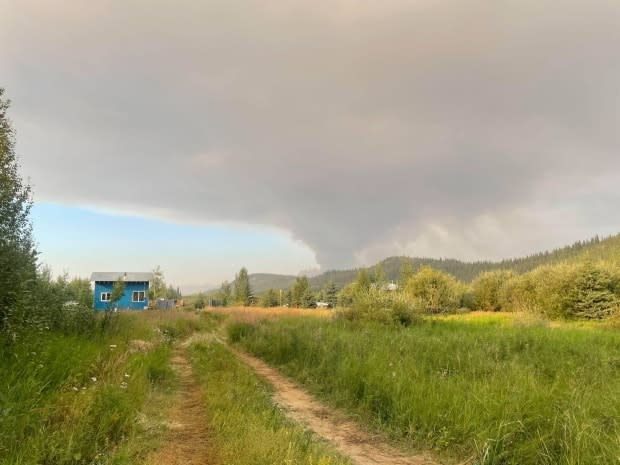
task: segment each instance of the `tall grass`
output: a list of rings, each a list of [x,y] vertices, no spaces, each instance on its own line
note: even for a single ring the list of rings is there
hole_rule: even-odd
[[[0,345],[0,463],[31,464],[73,464],[108,463],[114,459],[115,450],[139,432],[140,426],[137,418],[147,396],[155,389],[168,389],[174,376],[169,367],[170,345],[162,335],[162,330],[137,316],[117,315],[109,321],[105,331],[83,335],[69,335],[51,331],[22,331],[19,340]],[[144,338],[142,346],[131,344],[136,338]]]
[[[246,366],[240,363],[234,356],[218,343],[203,344],[192,345],[192,356],[194,369],[204,386],[205,407],[211,431],[216,464],[229,465],[284,465],[288,464],[309,465],[343,465],[350,462],[338,457],[327,449],[299,426],[287,420],[283,413],[272,403],[269,388]]]
[[[274,364],[324,398],[359,415],[366,421],[419,448],[431,448],[463,458],[474,456],[476,464],[495,465],[561,464],[566,465],[607,464],[618,463],[620,455],[620,333],[601,329],[572,328],[568,325],[554,329],[541,325],[510,324],[509,320],[435,320],[406,328],[392,328],[369,323],[359,324],[311,319],[288,319],[276,321],[265,321],[253,326],[242,323],[231,324],[229,337],[251,352]]]

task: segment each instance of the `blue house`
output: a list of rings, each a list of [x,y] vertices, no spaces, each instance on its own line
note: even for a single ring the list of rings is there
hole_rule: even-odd
[[[91,282],[94,283],[94,310],[101,311],[108,309],[131,310],[145,310],[148,306],[148,291],[153,278],[153,273],[147,272],[94,272],[91,276]],[[119,281],[123,281],[125,285],[123,297],[117,302],[112,305],[111,296],[114,284]]]

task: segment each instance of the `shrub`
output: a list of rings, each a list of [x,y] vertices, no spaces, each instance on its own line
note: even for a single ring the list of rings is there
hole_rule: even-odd
[[[342,288],[337,295],[337,302],[338,306],[343,307],[349,307],[353,303],[353,299],[357,289],[357,283],[350,283]]]
[[[196,310],[200,310],[204,308],[205,306],[205,300],[201,293],[196,299],[194,302],[194,307]]]
[[[552,318],[603,319],[618,313],[620,305],[619,289],[620,281],[620,274],[617,268],[588,262],[577,265],[559,264],[542,266],[528,273],[518,276],[514,276],[504,282],[498,293],[498,299],[502,309],[540,313]]]
[[[338,315],[342,318],[351,321],[371,321],[386,324],[399,324],[408,326],[421,320],[420,309],[416,306],[416,302],[404,294],[386,291],[376,287],[372,286],[365,289],[360,289],[353,295],[351,306],[340,311]]]
[[[501,309],[505,311],[532,312],[537,311],[537,301],[536,297],[537,289],[537,283],[532,272],[521,275],[515,275],[503,283],[498,292],[498,302]]]
[[[404,291],[407,296],[415,305],[420,310],[427,313],[448,313],[455,312],[461,305],[465,291],[465,287],[450,275],[440,271],[435,270],[429,267],[424,267],[417,273],[409,278],[405,284]]]
[[[488,311],[498,311],[503,309],[500,295],[502,287],[511,279],[515,277],[515,273],[507,270],[494,271],[481,273],[472,283],[472,291],[474,296],[476,308]]]

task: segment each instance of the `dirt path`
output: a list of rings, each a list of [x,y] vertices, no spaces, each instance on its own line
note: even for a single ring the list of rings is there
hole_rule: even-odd
[[[342,454],[349,457],[356,465],[440,465],[428,455],[406,456],[383,441],[370,435],[354,423],[338,413],[328,409],[314,398],[262,361],[245,353],[233,350],[238,357],[274,386],[275,392],[274,401],[286,410],[291,418],[305,425],[317,434],[330,442]]]
[[[210,458],[209,433],[206,426],[204,405],[200,386],[194,378],[187,351],[187,345],[183,344],[175,350],[171,363],[179,378],[179,388],[176,394],[176,401],[169,414],[168,425],[169,430],[163,446],[145,462],[149,465],[207,465],[212,462]]]

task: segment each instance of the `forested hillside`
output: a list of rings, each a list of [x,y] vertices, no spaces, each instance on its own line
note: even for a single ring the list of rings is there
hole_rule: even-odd
[[[508,269],[520,273],[530,271],[541,265],[563,262],[571,262],[589,257],[594,260],[620,260],[620,234],[602,239],[597,237],[550,251],[541,252],[529,256],[493,262],[492,261],[467,262],[454,259],[439,259],[415,257],[389,257],[379,263],[382,267],[388,280],[398,281],[401,268],[405,260],[410,260],[415,271],[426,266],[443,271],[452,275],[463,282],[469,283],[482,272],[503,269]],[[258,273],[249,275],[253,293],[260,294],[269,289],[287,289],[295,282],[296,276],[286,275]],[[323,288],[332,280],[339,289],[356,280],[360,269],[332,270],[308,279],[311,287],[315,291]],[[375,264],[366,270],[373,270]]]

